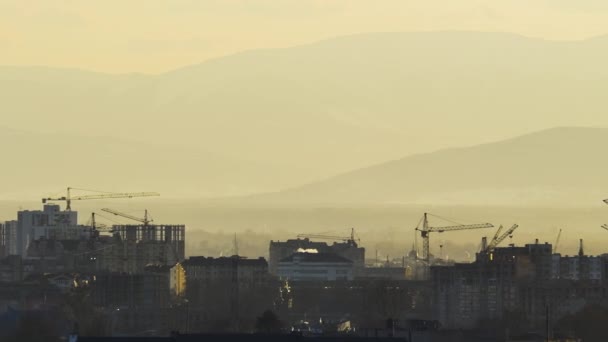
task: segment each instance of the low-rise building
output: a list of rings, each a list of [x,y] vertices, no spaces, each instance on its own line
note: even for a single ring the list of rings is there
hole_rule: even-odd
[[[74,276],[70,274],[59,274],[55,275],[50,275],[47,279],[50,285],[54,286],[59,289],[63,293],[68,292],[78,286],[76,280]]]
[[[8,257],[1,259],[0,262],[0,283],[17,283],[23,280],[24,276],[23,267],[23,261],[20,255],[13,255]]]
[[[216,258],[199,256],[187,258],[182,264],[186,278],[186,302],[191,329],[209,330],[222,329],[238,330],[243,324],[251,324],[259,313],[260,308],[272,307],[277,296],[279,284],[274,282],[274,278],[268,273],[268,264],[264,258],[250,259],[238,256]]]
[[[225,281],[229,281],[236,280],[243,285],[247,284],[252,285],[256,285],[265,284],[268,277],[268,264],[264,258],[250,259],[238,256],[216,258],[200,256],[192,256],[182,263],[186,276],[186,283],[192,280],[198,280],[206,282]]]
[[[93,298],[95,305],[105,308],[120,308],[124,307],[133,308],[144,308],[149,309],[168,308],[171,304],[168,270],[167,266],[159,266],[153,265],[142,273],[137,274],[117,273],[100,273],[95,276],[95,281],[92,282],[93,292]]]
[[[278,265],[277,273],[279,278],[294,281],[325,281],[348,280],[353,280],[354,276],[354,262],[337,254],[323,253],[294,253],[291,256],[281,260]]]
[[[178,263],[170,268],[170,285],[171,295],[175,298],[180,298],[185,295],[186,287],[186,277],[185,270],[181,263]]]
[[[15,219],[11,221],[6,221],[3,226],[4,226],[4,238],[3,238],[5,246],[5,251],[6,255],[19,255],[17,245],[18,227],[18,223]]]
[[[405,280],[407,276],[408,268],[404,267],[392,266],[387,267],[366,267],[356,272],[355,275],[356,278],[371,279],[384,279],[401,280]]]

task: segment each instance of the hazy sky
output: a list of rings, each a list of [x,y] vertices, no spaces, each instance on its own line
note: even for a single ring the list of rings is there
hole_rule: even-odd
[[[361,0],[116,0],[90,1],[63,0],[0,0],[0,65],[36,65],[73,67],[112,72],[142,72],[155,73],[203,61],[207,59],[253,48],[283,47],[306,43],[346,34],[385,31],[470,30],[477,31],[501,31],[551,39],[581,39],[608,33],[608,2],[604,0],[386,0],[379,1]]]

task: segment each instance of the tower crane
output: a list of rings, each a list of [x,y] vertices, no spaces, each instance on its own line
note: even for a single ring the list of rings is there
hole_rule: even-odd
[[[139,222],[143,223],[144,226],[148,226],[149,222],[150,223],[154,221],[148,217],[148,212],[146,209],[144,214],[144,218],[140,218],[129,214],[124,213],[114,210],[107,208],[103,208],[102,211],[110,213],[119,216]]]
[[[440,233],[450,231],[489,228],[495,227],[491,223],[473,224],[466,225],[458,224],[450,226],[438,227],[430,226],[428,222],[428,216],[439,217],[428,213],[424,213],[422,220],[422,227],[420,227],[420,222],[415,229],[420,232],[421,237],[423,241],[423,250],[422,257],[424,261],[425,259],[427,265],[430,265],[430,241],[429,234],[435,232]]]
[[[491,241],[489,242],[491,243],[499,238],[500,234],[504,227],[502,226],[504,225],[500,225]]]
[[[604,224],[603,226],[602,224],[602,228],[606,229],[607,231],[608,229],[608,224]],[[604,199],[603,202],[606,204],[608,204],[608,199]]]
[[[497,231],[497,232],[491,241],[488,245],[486,249],[487,253],[495,249],[503,240],[509,236],[518,228],[518,224],[515,224],[512,226],[506,231],[500,235],[498,234],[502,231],[503,227],[502,224]]]
[[[71,211],[71,201],[76,200],[91,200],[98,199],[121,198],[145,197],[156,196],[160,196],[160,194],[155,192],[148,192],[126,193],[99,192],[98,194],[90,195],[72,195],[71,192],[72,190],[93,191],[95,190],[80,189],[71,187],[67,187],[66,196],[57,197],[53,197],[43,198],[41,203],[46,203],[49,201],[66,201],[66,210]]]
[[[106,224],[97,222],[97,218],[96,220],[97,215],[94,211],[93,213],[92,211],[90,219],[87,221],[87,225],[88,225],[95,231],[99,232],[103,231],[111,233],[115,233],[113,227]]]
[[[299,234],[298,233],[297,238],[304,238],[321,239],[336,240],[343,241],[356,244],[359,240],[358,238],[355,238],[355,233],[354,228],[351,228],[351,232],[350,236],[335,236],[331,235],[315,234]]]
[[[93,212],[91,213],[91,217],[88,223],[94,230],[107,229],[108,227],[108,226],[102,223],[97,223],[96,220],[96,214],[97,213]]]
[[[607,230],[608,230],[608,224],[606,224],[601,227],[603,228]],[[605,203],[608,204],[608,198],[602,201]]]
[[[562,229],[560,229],[557,236],[553,249],[553,252],[551,253],[557,253],[559,243],[562,231]],[[608,226],[604,227],[607,229],[608,229]]]

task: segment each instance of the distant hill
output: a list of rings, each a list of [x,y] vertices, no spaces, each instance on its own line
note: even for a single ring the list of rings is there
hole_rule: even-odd
[[[403,203],[449,204],[453,205],[482,204],[519,205],[523,204],[589,206],[601,205],[601,200],[608,197],[608,160],[604,152],[608,132],[607,128],[555,128],[503,141],[470,147],[444,150],[432,153],[416,155],[354,171],[314,183],[281,192],[250,197],[246,200],[252,203],[296,204],[301,203],[356,204],[380,204]]]
[[[254,164],[269,172],[259,177],[276,179],[276,183],[260,180],[248,167],[218,168],[227,171],[218,178],[200,172],[201,185],[235,190],[223,194],[250,193],[252,189],[271,191],[315,181],[329,176],[408,155],[493,141],[556,126],[608,126],[605,103],[608,80],[608,37],[603,37],[577,42],[554,42],[501,33],[430,32],[426,33],[379,33],[348,36],[291,48],[248,51],[157,75],[133,74],[115,75],[76,70],[35,67],[0,67],[0,125],[18,130],[108,137],[168,148],[168,162],[187,159],[184,169],[203,170],[216,167],[209,158],[191,159],[191,153],[181,154],[182,149],[207,152],[222,159]],[[109,153],[105,161],[111,165],[131,165],[126,158],[112,158]],[[120,173],[113,173],[112,181],[119,185],[132,181]],[[156,182],[170,189],[176,177],[167,176]],[[70,166],[54,164],[60,174],[75,174]],[[154,162],[164,162],[164,154],[154,155]],[[111,144],[109,138],[97,145]],[[77,155],[88,155],[82,148]]]
[[[270,167],[253,162],[226,158],[195,147],[191,148],[175,145],[156,145],[114,138],[81,135],[49,134],[0,128],[0,200],[19,198],[36,199],[48,194],[58,192],[69,186],[119,192],[137,191],[158,191],[167,196],[207,197],[258,192],[288,184],[282,176],[286,171],[279,166]]]

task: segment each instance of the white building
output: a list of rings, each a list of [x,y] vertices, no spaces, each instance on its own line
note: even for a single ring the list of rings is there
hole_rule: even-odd
[[[17,249],[18,221],[7,221],[4,225],[4,235],[5,233],[4,239],[6,251],[6,255],[18,255]]]
[[[50,238],[57,234],[57,231],[65,228],[77,226],[77,211],[61,211],[59,205],[51,204],[45,204],[42,210],[31,211],[27,210],[18,212],[18,217],[17,221],[11,221],[7,222],[7,226],[16,222],[16,227],[13,226],[9,227],[10,234],[14,235],[9,238],[9,253],[16,255],[27,256],[27,249],[30,241],[39,239],[43,237]]]
[[[48,278],[48,282],[52,285],[59,289],[62,292],[67,292],[71,290],[77,286],[74,277],[70,275],[64,274],[60,274],[58,275],[52,276]]]
[[[279,261],[277,271],[278,276],[282,279],[287,279],[293,281],[325,281],[348,280],[353,280],[354,266],[352,261],[335,254],[323,253],[295,253],[289,257]]]
[[[558,262],[554,261],[554,265],[552,265],[558,269],[554,269],[552,273],[556,275],[555,279],[584,280],[594,280],[599,281],[603,279],[602,269],[603,263],[600,256],[565,256],[553,255],[554,260],[558,258]]]

